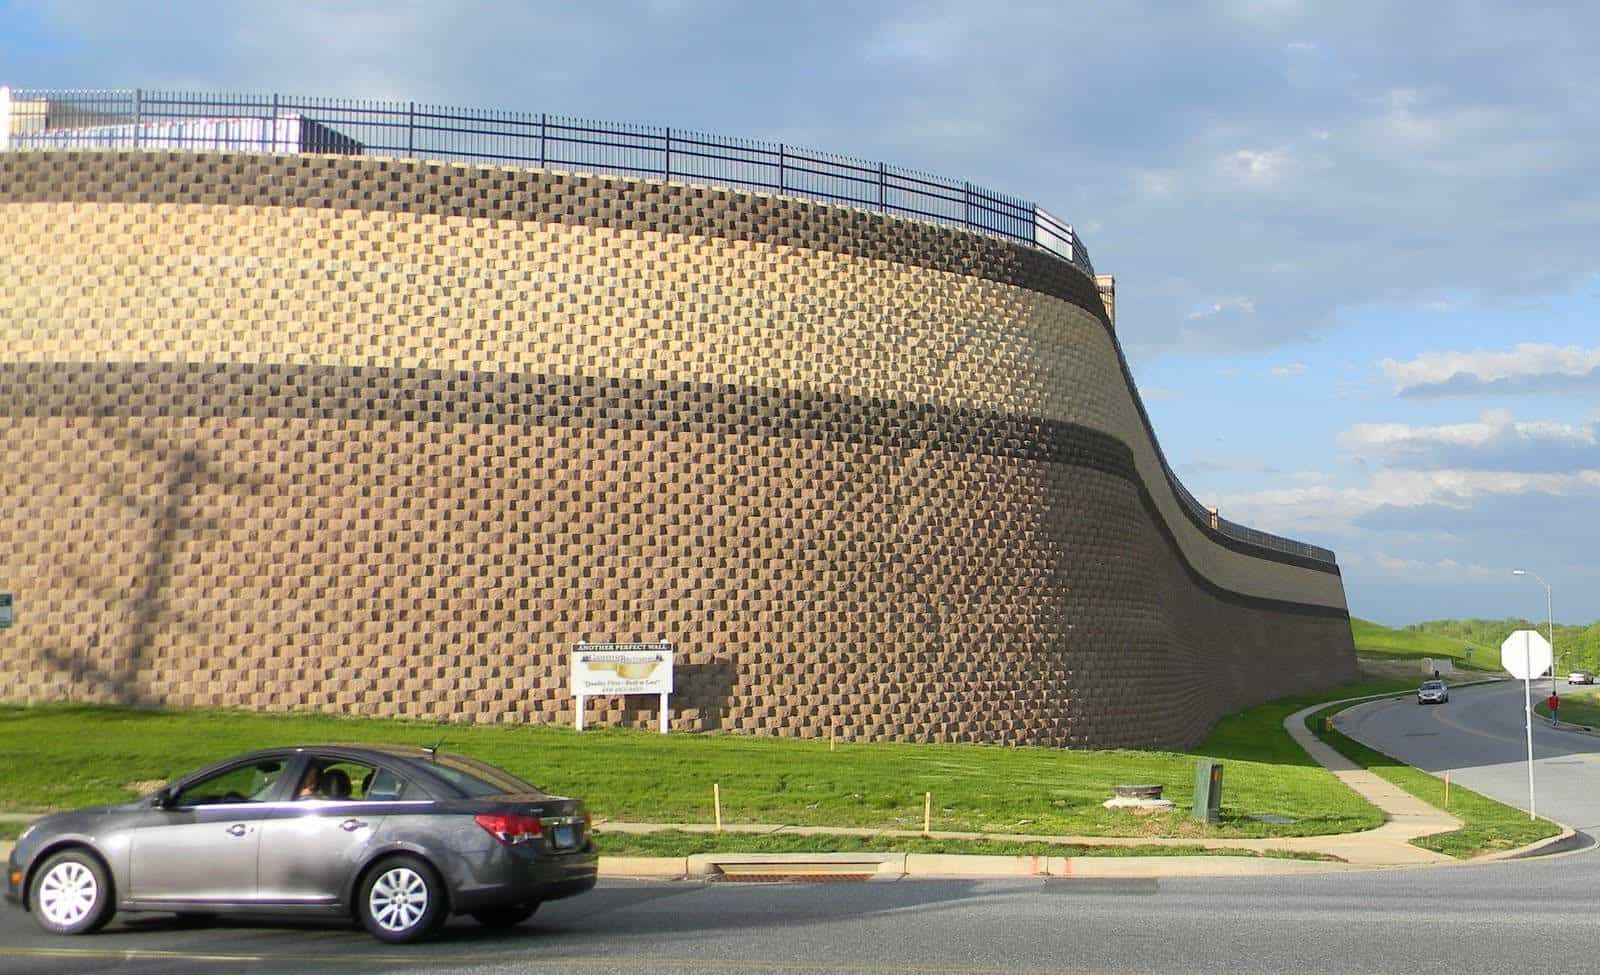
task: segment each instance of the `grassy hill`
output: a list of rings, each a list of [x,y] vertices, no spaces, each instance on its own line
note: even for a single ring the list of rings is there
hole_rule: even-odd
[[[1427,621],[1398,629],[1352,617],[1352,632],[1358,653],[1362,655],[1414,659],[1425,657],[1450,657],[1460,666],[1468,662],[1466,650],[1471,647],[1470,665],[1486,669],[1497,669],[1501,644],[1510,633],[1519,629],[1535,629],[1544,634],[1546,625],[1519,619],[1493,620],[1472,619]],[[1556,624],[1554,633],[1560,672],[1575,669],[1600,670],[1600,621],[1584,626]]]
[[[1410,628],[1394,629],[1352,616],[1352,635],[1359,655],[1407,659],[1438,658],[1449,658],[1458,666],[1495,667],[1498,661],[1498,642],[1491,644],[1464,640],[1456,636]]]

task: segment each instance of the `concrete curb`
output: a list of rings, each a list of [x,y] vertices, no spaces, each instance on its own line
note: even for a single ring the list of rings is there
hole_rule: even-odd
[[[849,877],[893,881],[907,878],[1018,879],[1028,878],[1137,879],[1320,874],[1384,868],[1333,862],[1267,857],[1198,856],[1150,857],[1080,857],[919,854],[812,853],[806,854],[702,854],[685,858],[601,857],[599,867],[601,878],[657,880],[745,880],[750,879],[823,880]]]

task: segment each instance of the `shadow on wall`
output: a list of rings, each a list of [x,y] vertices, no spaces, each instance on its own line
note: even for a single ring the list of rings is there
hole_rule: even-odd
[[[735,679],[735,668],[732,660],[713,660],[706,662],[675,665],[673,674],[674,690],[670,700],[670,709],[674,716],[686,716],[694,724],[685,731],[712,732],[722,730],[724,716],[729,708]],[[631,727],[656,727],[659,717],[657,697],[650,695],[635,695],[622,698],[623,725]]]
[[[194,446],[180,446],[138,433],[96,425],[112,443],[106,455],[128,458],[146,472],[161,472],[148,492],[113,473],[98,485],[97,506],[118,508],[149,525],[149,546],[137,563],[137,589],[130,590],[107,578],[115,572],[105,561],[67,568],[72,583],[117,611],[107,628],[127,619],[126,640],[103,639],[106,629],[88,635],[81,648],[44,647],[38,652],[45,666],[64,677],[71,696],[128,705],[162,704],[140,684],[140,673],[160,632],[175,626],[194,636],[209,636],[211,628],[170,612],[171,582],[184,538],[220,530],[216,520],[195,515],[195,498],[207,486],[254,495],[265,490],[266,482],[248,475],[227,471]]]

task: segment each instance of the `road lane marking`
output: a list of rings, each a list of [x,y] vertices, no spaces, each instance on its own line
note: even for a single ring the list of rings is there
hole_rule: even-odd
[[[1435,720],[1459,731],[1491,740],[1514,744],[1524,743],[1524,738],[1520,736],[1514,737],[1500,735],[1463,725],[1445,715],[1443,705],[1433,713]]]
[[[280,956],[231,953],[207,953],[154,949],[137,949],[53,948],[47,947],[17,948],[0,946],[0,957],[67,959],[118,959],[126,961],[153,961],[160,960],[228,962],[263,962]]]

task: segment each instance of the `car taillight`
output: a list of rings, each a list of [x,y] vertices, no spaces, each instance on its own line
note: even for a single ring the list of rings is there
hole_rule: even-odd
[[[541,823],[537,818],[515,814],[481,814],[474,817],[476,823],[503,844],[514,844],[538,838],[542,833]]]

